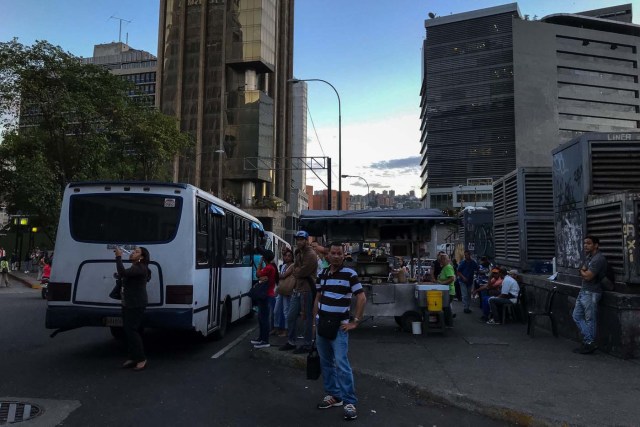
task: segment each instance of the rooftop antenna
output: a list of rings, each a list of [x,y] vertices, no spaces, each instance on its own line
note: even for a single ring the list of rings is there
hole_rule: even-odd
[[[121,42],[121,38],[122,24],[123,21],[127,23],[131,23],[132,21],[117,17],[112,15],[109,19],[112,19],[119,20],[119,37],[118,42]]]

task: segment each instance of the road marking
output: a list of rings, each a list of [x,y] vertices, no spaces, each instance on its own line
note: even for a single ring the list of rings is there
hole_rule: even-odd
[[[239,343],[244,340],[247,336],[248,335],[257,329],[257,326],[254,326],[254,327],[248,330],[240,336],[235,340],[226,346],[218,352],[214,354],[211,358],[214,359],[218,358],[225,354],[228,351],[234,347]]]

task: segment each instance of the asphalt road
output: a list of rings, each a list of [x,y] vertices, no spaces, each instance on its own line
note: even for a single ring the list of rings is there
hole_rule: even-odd
[[[46,304],[39,292],[15,283],[11,289],[0,288],[0,401],[15,398],[38,405],[45,411],[33,420],[14,425],[115,426],[323,426],[344,425],[341,408],[318,411],[315,406],[323,396],[321,381],[307,381],[302,371],[252,357],[253,350],[247,341],[255,334],[256,320],[246,320],[235,325],[222,341],[205,340],[158,331],[145,331],[145,344],[149,362],[146,370],[141,372],[119,369],[126,353],[123,344],[113,339],[107,328],[85,328],[60,334],[54,338],[49,337],[50,331],[44,328]],[[359,405],[359,426],[490,426],[507,425],[475,414],[422,401],[401,388],[367,377],[356,376]],[[226,348],[226,352],[216,359],[211,357]],[[238,344],[230,348],[232,341],[243,336]]]

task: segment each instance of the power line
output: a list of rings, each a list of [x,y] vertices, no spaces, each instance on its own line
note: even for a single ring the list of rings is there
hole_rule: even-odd
[[[316,139],[321,150],[323,157],[327,157],[325,153],[316,129],[315,124],[312,117],[311,112],[307,104],[307,112],[312,124],[316,138]],[[333,171],[333,168],[331,171],[331,175],[335,177],[337,180],[337,173]]]

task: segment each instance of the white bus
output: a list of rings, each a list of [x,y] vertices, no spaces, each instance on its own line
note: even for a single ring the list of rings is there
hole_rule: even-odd
[[[291,250],[292,249],[290,244],[280,237],[272,232],[268,231],[265,231],[265,243],[264,247],[265,249],[273,251],[275,256],[274,261],[279,267],[283,262],[282,255],[282,249],[285,247]]]
[[[248,293],[252,283],[251,253],[243,253],[245,247],[257,248],[263,243],[264,231],[261,222],[256,218],[196,187],[186,184],[133,182],[70,183],[65,190],[61,210],[49,287],[46,327],[60,332],[85,326],[107,326],[116,337],[122,334],[121,302],[108,297],[115,284],[114,273],[116,269],[113,247],[117,245],[129,250],[136,246],[145,246],[149,251],[152,276],[147,288],[149,302],[144,319],[144,327],[197,331],[203,335],[224,336],[229,324],[251,313],[252,305]],[[125,269],[129,262],[124,259]]]

